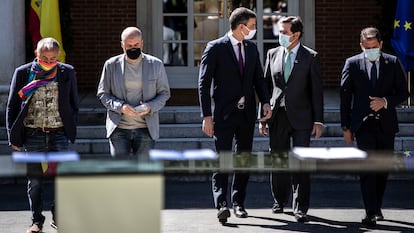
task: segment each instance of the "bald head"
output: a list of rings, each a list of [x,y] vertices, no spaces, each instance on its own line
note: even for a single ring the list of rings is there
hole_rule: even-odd
[[[130,39],[138,37],[140,38],[142,37],[142,33],[141,30],[136,27],[126,27],[121,34],[121,40],[123,43],[126,39]]]

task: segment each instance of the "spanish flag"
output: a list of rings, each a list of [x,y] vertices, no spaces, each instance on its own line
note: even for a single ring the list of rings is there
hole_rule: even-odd
[[[35,48],[39,40],[47,37],[51,37],[57,40],[60,44],[60,54],[58,60],[61,62],[65,62],[65,52],[63,48],[60,23],[59,4],[59,0],[31,0],[31,5],[29,13],[29,32],[31,36],[34,49]]]

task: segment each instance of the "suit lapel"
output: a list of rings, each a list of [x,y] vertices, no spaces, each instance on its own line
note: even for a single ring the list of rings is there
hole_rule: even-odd
[[[365,81],[368,82],[369,86],[370,84],[371,86],[370,81],[368,74],[368,71],[366,67],[364,53],[362,53],[364,52],[360,53],[358,60],[359,66],[360,71],[364,74]]]
[[[142,58],[142,93],[142,97],[141,95],[142,101],[148,100],[147,99],[146,97],[148,96],[147,93],[148,88],[145,87],[148,87],[148,77],[150,77],[149,74],[149,70],[147,70],[147,62],[146,55],[143,53],[141,54]]]
[[[228,35],[227,35],[223,38],[226,48],[228,49],[226,49],[229,54],[232,54],[230,55],[233,59],[234,65],[238,67],[238,60],[233,48],[233,46],[230,39]]]
[[[385,70],[388,64],[388,60],[385,60],[383,56],[380,56],[379,65],[379,73],[377,82],[377,86],[378,88],[381,84],[382,85],[384,77],[383,76]]]
[[[245,52],[244,61],[243,73],[246,73],[250,67],[248,65],[257,63],[255,62],[257,61],[249,61],[255,57],[254,55],[255,51],[254,50],[254,46],[249,46],[249,43],[245,41],[243,41],[244,51]]]
[[[296,77],[298,75],[295,75],[297,68],[297,64],[298,64],[303,61],[303,49],[302,45],[299,45],[295,59],[293,63],[293,65],[291,73],[289,77],[288,82],[292,79]]]
[[[118,65],[120,66],[116,67],[117,70],[118,68],[120,72],[115,72],[116,76],[116,80],[112,80],[115,82],[119,82],[119,85],[118,85],[121,89],[122,94],[124,99],[126,99],[126,91],[124,83],[125,83],[124,77],[125,67],[125,54],[124,56],[123,54],[118,57]]]
[[[277,83],[281,84],[281,86],[285,86],[286,85],[285,81],[283,77],[283,71],[284,73],[283,66],[283,62],[284,50],[281,46],[280,49],[277,50],[277,54],[275,55],[274,64],[275,69],[274,73],[276,74],[279,73],[282,75],[274,76],[274,77],[278,79],[274,80],[276,84]]]

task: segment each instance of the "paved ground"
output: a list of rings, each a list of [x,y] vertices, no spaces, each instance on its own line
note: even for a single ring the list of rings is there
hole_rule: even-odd
[[[270,210],[272,200],[267,182],[259,179],[254,180],[249,183],[246,207],[250,217],[246,219],[239,219],[232,216],[226,226],[221,226],[216,219],[216,210],[212,209],[212,202],[209,179],[199,179],[202,181],[186,181],[185,177],[178,179],[167,178],[165,189],[165,207],[161,212],[163,233],[202,233],[219,232],[226,233],[235,232],[239,233],[292,232],[407,232],[414,232],[414,181],[410,179],[390,180],[386,193],[383,212],[386,220],[379,222],[375,230],[361,228],[360,221],[364,215],[358,181],[354,178],[338,179],[327,179],[325,175],[324,178],[312,178],[312,187],[311,208],[309,212],[310,222],[305,224],[297,223],[292,216],[291,209],[287,209],[285,214],[272,214]],[[14,182],[14,184],[0,184],[0,233],[14,233],[25,232],[30,222],[30,213],[27,209],[27,202],[25,194],[25,182]],[[55,233],[56,231],[46,224],[44,231],[48,233]],[[46,223],[50,221],[50,211],[46,211]]]

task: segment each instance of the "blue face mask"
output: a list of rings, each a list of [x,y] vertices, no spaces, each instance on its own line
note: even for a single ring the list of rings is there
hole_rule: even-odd
[[[380,56],[380,48],[374,48],[370,49],[365,49],[364,54],[365,52],[365,57],[370,61],[372,62],[377,60]]]
[[[288,35],[283,34],[279,34],[279,44],[285,48],[288,48],[291,44],[290,40],[290,36]]]

